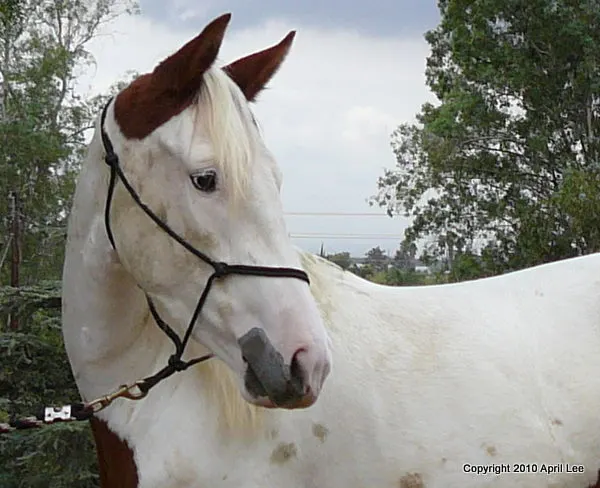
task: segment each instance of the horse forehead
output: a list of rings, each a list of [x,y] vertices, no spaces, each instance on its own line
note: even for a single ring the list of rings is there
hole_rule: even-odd
[[[154,134],[158,138],[157,145],[168,153],[175,156],[185,163],[189,164],[190,169],[194,169],[199,164],[208,163],[216,157],[214,145],[204,124],[199,122],[199,118],[194,115],[191,108],[175,116],[169,121],[157,129]]]

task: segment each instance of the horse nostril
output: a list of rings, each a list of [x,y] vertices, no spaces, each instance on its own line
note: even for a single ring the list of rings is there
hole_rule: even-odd
[[[305,372],[300,360],[299,355],[306,352],[306,348],[299,348],[294,354],[290,366],[290,370],[291,380],[296,390],[306,395],[309,386],[305,384]]]

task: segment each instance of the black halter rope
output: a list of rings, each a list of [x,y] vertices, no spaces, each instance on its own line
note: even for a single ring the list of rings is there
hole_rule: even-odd
[[[135,202],[155,224],[191,253],[212,267],[214,271],[209,277],[201,294],[184,335],[183,339],[160,317],[150,296],[145,292],[150,312],[159,328],[168,336],[175,346],[175,352],[169,357],[168,364],[152,376],[147,377],[137,383],[139,388],[144,395],[155,385],[176,372],[185,370],[191,366],[211,358],[210,354],[187,361],[183,361],[182,357],[195,323],[201,312],[214,281],[229,275],[239,275],[273,277],[286,277],[300,279],[310,284],[309,278],[303,270],[292,268],[259,266],[232,264],[216,261],[194,247],[180,236],[156,215],[147,205],[143,203],[139,195],[131,185],[124,174],[120,166],[118,156],[114,151],[112,143],[105,130],[105,123],[107,111],[112,99],[104,106],[101,117],[101,137],[105,152],[105,161],[110,168],[110,177],[105,208],[105,227],[110,242],[116,252],[115,240],[110,225],[110,212],[113,194],[118,178],[122,183]]]

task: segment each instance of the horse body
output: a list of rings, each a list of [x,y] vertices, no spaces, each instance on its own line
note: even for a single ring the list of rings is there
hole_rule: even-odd
[[[187,346],[186,357],[217,351],[219,357],[164,380],[140,401],[120,399],[97,416],[133,450],[138,488],[242,487],[247,488],[354,488],[585,487],[594,482],[600,453],[600,375],[600,312],[600,255],[568,260],[494,278],[453,285],[393,288],[372,284],[321,259],[259,236],[263,251],[245,254],[253,262],[299,263],[309,275],[317,320],[302,284],[280,278],[228,277],[234,283],[254,283],[244,288],[219,287],[198,323],[199,334]],[[164,315],[171,323],[184,324],[189,318],[188,283],[193,277],[194,290],[202,290],[202,275],[181,255],[164,265],[177,249],[132,203],[125,192],[115,193],[114,219],[117,246],[114,250],[107,235],[104,217],[108,173],[97,127],[78,183],[69,228],[63,287],[63,328],[68,355],[80,391],[86,402],[161,369],[173,352],[173,346],[155,324],[144,293],[151,288]],[[281,330],[268,329],[284,355],[298,348],[301,339],[311,353],[303,356],[304,379],[314,390],[307,403],[305,398],[291,398],[297,409],[261,408],[268,400],[253,397],[245,386],[236,338],[244,330],[217,327],[236,315],[238,301],[247,301],[249,322],[260,316],[256,303],[281,319]],[[234,245],[215,245],[218,235],[197,234],[185,228],[167,202],[191,199],[173,174],[154,163],[139,167],[131,181],[167,220],[179,224],[188,240],[211,247],[219,259],[236,257]],[[111,121],[110,131],[131,175],[139,155],[151,147],[151,161],[165,141],[149,146],[157,131],[129,138]],[[256,191],[257,213],[248,216],[265,224],[269,191],[271,165],[256,167],[269,186]],[[184,109],[159,123],[158,131],[189,135]],[[489,474],[493,466],[526,465],[523,473]],[[237,82],[249,100],[258,89],[238,73]],[[277,237],[281,218],[274,210],[265,232]],[[559,464],[564,472],[550,475],[528,472]],[[566,473],[566,463],[585,466],[584,474]],[[332,371],[321,391],[328,356],[334,357]],[[487,466],[486,474],[465,473],[467,469]],[[210,44],[200,37],[200,52]],[[223,221],[228,214],[215,214],[212,218]],[[273,53],[266,64],[274,69]],[[249,200],[241,212],[253,207]]]
[[[133,447],[141,488],[222,486],[227,487],[325,487],[338,488],[383,487],[546,487],[551,486],[586,487],[593,482],[600,453],[600,419],[596,413],[600,400],[600,377],[589,373],[600,366],[600,255],[564,261],[500,277],[459,284],[426,287],[390,288],[371,284],[314,256],[303,254],[303,264],[312,279],[314,292],[330,334],[336,367],[318,402],[306,411],[255,410],[238,395],[226,367],[218,363],[201,365],[166,381],[141,402],[122,401],[100,416]],[[100,394],[120,381],[135,380],[165,362],[171,347],[142,313],[140,325],[122,361],[97,364],[103,374],[90,373],[91,396]],[[537,466],[585,464],[585,473],[475,475],[464,473],[463,466],[531,464]],[[107,370],[114,370],[113,382],[102,383],[92,380],[106,375]],[[115,290],[116,302],[105,310],[118,310],[124,291]]]

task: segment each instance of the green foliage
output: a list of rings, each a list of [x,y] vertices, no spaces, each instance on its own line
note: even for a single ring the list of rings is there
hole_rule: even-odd
[[[11,434],[0,438],[0,464],[3,468],[0,472],[0,487],[7,488],[97,488],[99,484],[94,449],[88,423],[55,424],[50,428],[34,429]]]
[[[364,265],[357,264],[348,252],[341,252],[326,256],[329,260],[337,264],[344,269],[365,279],[379,284],[393,286],[415,286],[435,283],[440,280],[430,274],[415,271],[416,261],[415,257],[417,250],[414,244],[403,242],[397,251],[394,259],[390,260],[386,253],[378,246],[367,251]]]
[[[349,252],[342,252],[333,254],[326,256],[326,259],[338,265],[343,269],[349,269],[352,264],[351,256]]]
[[[85,148],[85,137],[107,96],[83,99],[74,92],[76,79],[93,61],[86,47],[102,25],[122,14],[136,12],[137,6],[133,0],[22,0],[0,1],[0,420],[33,415],[44,405],[61,405],[78,401],[79,397],[64,348],[60,326],[60,282],[66,226],[76,174]],[[0,486],[14,488],[89,488],[98,486],[96,459],[88,423],[54,425],[0,436]],[[11,266],[16,267],[20,276],[18,287],[9,288]],[[11,252],[14,243],[18,244],[20,256]]]
[[[408,270],[404,270],[393,267],[385,271],[372,272],[365,275],[365,278],[379,284],[391,286],[416,286],[434,284],[436,281],[426,274]]]
[[[102,24],[135,5],[130,1],[110,0],[22,0],[0,11],[0,73],[1,79],[0,112],[0,215],[3,228],[0,249],[6,249],[12,236],[13,213],[10,208],[10,195],[16,195],[19,202],[17,214],[21,229],[18,238],[22,256],[20,271],[22,284],[34,283],[39,279],[55,279],[59,277],[62,264],[66,221],[74,187],[74,180],[84,149],[85,135],[106,96],[84,100],[74,92],[76,77],[93,61],[86,47]],[[4,266],[0,277],[5,281],[8,268]]]
[[[48,282],[39,286],[17,289],[6,287],[0,289],[0,315],[4,320],[8,314],[17,315],[20,327],[18,331],[8,330],[0,332],[0,418],[5,421],[12,417],[26,417],[35,414],[41,406],[70,404],[79,398],[64,349],[60,325],[60,287],[58,282]],[[97,486],[96,459],[88,423],[77,424],[67,424],[10,433],[0,436],[0,487],[70,487],[85,488]]]
[[[417,248],[416,243],[405,240],[401,242],[400,248],[396,252],[392,262],[393,266],[399,269],[407,271],[415,271],[416,261]]]
[[[600,153],[600,9],[596,0],[574,2],[567,0],[440,0],[442,23],[426,36],[433,52],[427,62],[427,83],[441,102],[438,106],[424,104],[415,125],[402,124],[391,137],[398,167],[378,179],[379,193],[371,201],[387,208],[390,214],[400,213],[414,218],[405,236],[412,242],[428,236],[432,239],[429,251],[432,255],[450,257],[450,253],[473,254],[482,242],[494,249],[485,256],[495,262],[488,269],[509,270],[600,250],[598,225]]]
[[[450,281],[458,282],[475,279],[481,277],[485,274],[484,268],[480,260],[478,255],[469,252],[456,255],[450,269]]]
[[[390,260],[385,251],[378,246],[371,249],[366,253],[366,257],[365,264],[371,267],[375,271],[384,271],[387,267]]]

